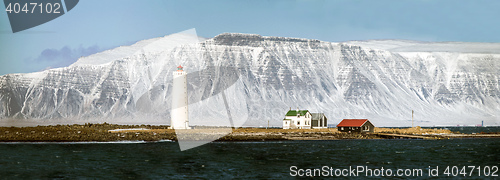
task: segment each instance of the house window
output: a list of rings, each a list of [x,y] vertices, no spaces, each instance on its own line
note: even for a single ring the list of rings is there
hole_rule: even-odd
[[[297,125],[300,125],[300,121],[297,121]]]

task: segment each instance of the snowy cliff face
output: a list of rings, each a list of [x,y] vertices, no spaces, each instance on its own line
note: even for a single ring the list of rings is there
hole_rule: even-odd
[[[434,48],[437,44],[399,41],[380,41],[333,43],[315,40],[229,33],[225,33],[202,42],[175,46],[177,42],[183,42],[187,37],[176,35],[141,41],[131,46],[121,47],[82,58],[69,67],[28,74],[13,74],[0,76],[0,119],[20,118],[44,121],[55,119],[67,119],[69,124],[73,120],[100,119],[111,123],[128,118],[131,122],[158,123],[170,123],[172,73],[178,65],[182,65],[188,73],[189,117],[192,125],[240,125],[267,126],[268,119],[272,125],[280,126],[285,113],[291,108],[307,109],[313,112],[324,112],[331,124],[336,124],[345,118],[368,118],[377,126],[411,126],[411,110],[415,111],[415,124],[420,126],[469,124],[500,125],[500,86],[499,71],[500,52],[494,51],[498,44],[451,43],[439,44],[439,48]],[[224,95],[230,108],[225,108]],[[489,48],[494,50],[486,52],[479,51]],[[471,52],[474,46],[479,53]],[[234,122],[228,124],[228,118]]]

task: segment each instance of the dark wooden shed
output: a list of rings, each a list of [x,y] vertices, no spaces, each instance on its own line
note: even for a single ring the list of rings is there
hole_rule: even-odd
[[[312,121],[311,128],[327,128],[327,119],[324,113],[311,113],[312,116],[311,121]]]

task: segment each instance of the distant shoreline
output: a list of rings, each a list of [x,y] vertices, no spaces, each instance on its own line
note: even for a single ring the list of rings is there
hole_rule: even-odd
[[[167,128],[169,126],[138,125],[94,124],[87,124],[81,125],[58,125],[27,127],[0,127],[0,142],[105,142],[128,141],[143,141],[147,142],[164,141],[177,141],[175,130]],[[336,128],[320,129],[295,129],[291,130],[281,129],[247,128],[228,129],[229,134],[224,133],[215,141],[276,141],[299,140],[330,140],[353,139],[392,139],[396,138],[435,139],[466,138],[500,138],[500,133],[470,134],[463,134],[444,129],[425,129],[418,127],[413,128],[376,128],[373,134],[346,133],[338,132]],[[207,129],[197,129],[191,130],[186,134],[193,133],[194,140],[206,137],[211,137],[215,134],[221,134],[217,128]]]

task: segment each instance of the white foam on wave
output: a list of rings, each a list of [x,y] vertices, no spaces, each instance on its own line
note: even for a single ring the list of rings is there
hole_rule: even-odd
[[[108,130],[108,132],[115,132],[130,131],[146,131],[151,129],[139,128],[131,128],[129,129],[120,129]]]

